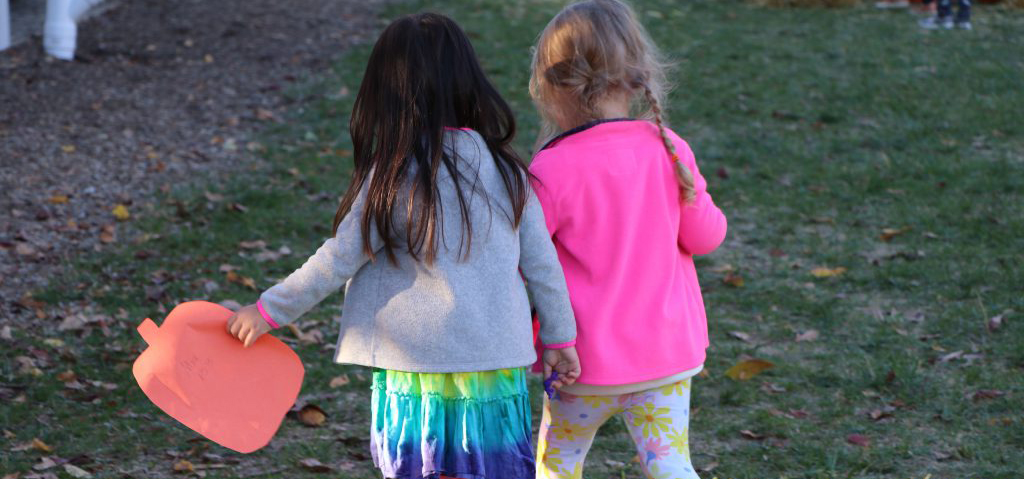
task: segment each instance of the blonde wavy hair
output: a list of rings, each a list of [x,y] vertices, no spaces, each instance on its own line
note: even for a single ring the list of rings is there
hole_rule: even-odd
[[[668,86],[666,75],[667,66],[656,47],[630,7],[618,0],[584,0],[569,5],[553,18],[541,33],[534,51],[529,89],[532,98],[543,120],[543,126],[539,143],[554,136],[560,125],[580,125],[601,117],[596,107],[604,97],[619,91],[630,94],[632,109],[639,112],[639,117],[653,120],[658,126],[662,142],[673,162],[683,199],[692,200],[694,193],[694,180],[691,172],[679,159],[673,143],[666,133],[662,107]]]

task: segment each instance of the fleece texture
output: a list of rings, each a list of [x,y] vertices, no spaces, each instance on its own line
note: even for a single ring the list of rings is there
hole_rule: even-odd
[[[327,240],[303,266],[261,295],[260,302],[269,316],[279,325],[287,325],[347,283],[335,361],[407,372],[468,372],[527,366],[536,360],[527,288],[534,301],[541,322],[540,337],[545,344],[566,345],[576,340],[575,323],[564,276],[545,224],[541,206],[532,190],[518,229],[508,220],[512,206],[494,160],[482,137],[473,130],[451,130],[445,133],[448,152],[459,156],[459,172],[475,191],[468,199],[473,229],[469,255],[465,255],[463,225],[452,179],[442,167],[438,179],[441,201],[438,230],[439,248],[435,262],[429,266],[403,251],[405,226],[399,224],[396,241],[397,265],[388,262],[375,226],[371,225],[371,243],[377,254],[372,262],[363,249],[361,219],[365,210],[368,180],[334,237]]]
[[[702,366],[708,344],[706,314],[692,256],[713,252],[724,239],[727,227],[725,215],[713,202],[689,145],[673,132],[667,131],[681,162],[694,174],[696,197],[690,204],[682,201],[671,158],[659,136],[658,127],[649,121],[618,120],[602,122],[564,135],[536,154],[530,169],[537,179],[535,189],[543,207],[547,224],[565,273],[578,327],[577,349],[583,369],[577,383],[595,385],[623,385],[662,378]]]

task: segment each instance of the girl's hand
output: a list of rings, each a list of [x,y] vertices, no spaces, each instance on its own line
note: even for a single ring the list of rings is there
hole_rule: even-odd
[[[255,342],[258,338],[271,329],[267,321],[263,318],[255,304],[250,304],[240,309],[231,316],[227,322],[227,332],[241,341],[246,348]]]
[[[552,382],[553,387],[557,388],[574,383],[581,373],[581,369],[578,355],[575,347],[568,347],[559,349],[546,349],[543,354],[544,374],[544,378],[550,378],[553,369],[558,373],[556,380]]]

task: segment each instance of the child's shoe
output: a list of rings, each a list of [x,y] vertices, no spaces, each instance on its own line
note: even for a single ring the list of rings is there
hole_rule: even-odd
[[[951,17],[939,17],[935,16],[926,18],[919,21],[919,25],[923,28],[931,30],[940,29],[950,29],[954,28],[954,23]]]
[[[961,22],[956,22],[956,27],[960,29],[967,30],[969,31],[972,30],[972,25],[970,21],[959,21]]]

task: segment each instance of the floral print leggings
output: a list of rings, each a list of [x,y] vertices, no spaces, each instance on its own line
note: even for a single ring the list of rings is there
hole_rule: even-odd
[[[585,458],[593,442],[598,428],[613,416],[621,414],[636,446],[646,476],[651,479],[700,479],[690,462],[688,432],[691,378],[649,390],[615,396],[577,396],[560,392],[551,400],[545,398],[539,435],[537,479],[581,479]]]

